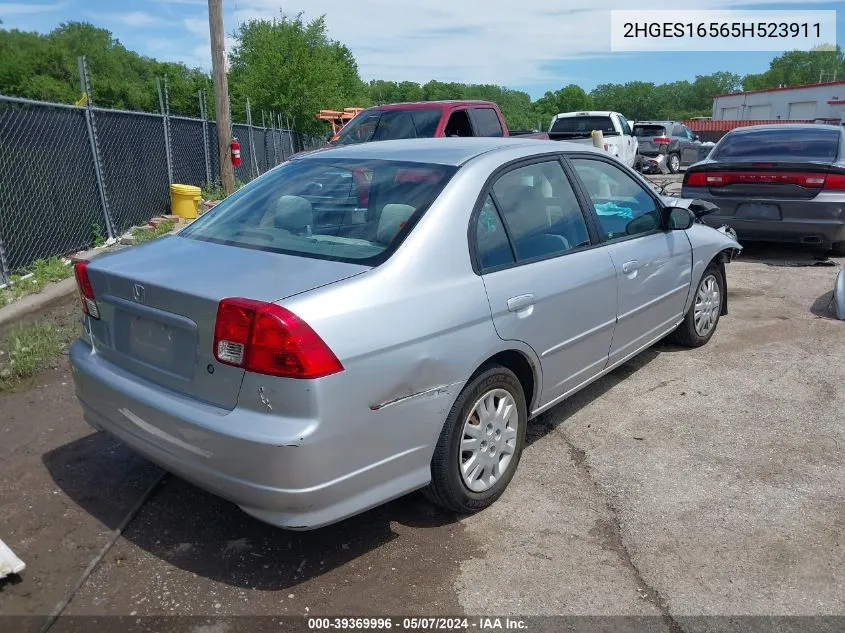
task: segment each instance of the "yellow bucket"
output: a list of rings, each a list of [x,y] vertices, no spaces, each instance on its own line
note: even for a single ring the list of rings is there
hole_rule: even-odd
[[[171,201],[171,213],[182,218],[192,219],[197,217],[198,213],[198,205],[201,199],[201,189],[195,186],[180,184],[172,184],[170,187]]]

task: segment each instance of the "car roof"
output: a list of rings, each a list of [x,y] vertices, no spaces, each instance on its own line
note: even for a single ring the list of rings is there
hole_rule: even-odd
[[[572,118],[580,116],[609,116],[615,113],[615,111],[597,111],[582,110],[578,111],[575,111],[558,113],[554,118]]]
[[[548,141],[537,139],[504,138],[500,137],[463,137],[461,138],[436,138],[391,140],[362,143],[324,149],[303,156],[294,160],[359,159],[390,160],[459,166],[483,154],[520,148],[530,150],[536,148],[536,152],[527,151],[527,155],[566,151],[600,151],[590,146],[560,141]]]
[[[381,110],[431,109],[442,109],[446,107],[477,106],[483,106],[490,107],[494,106],[493,102],[480,100],[442,100],[438,101],[406,102],[385,104],[371,107],[369,111]]]
[[[822,129],[835,130],[839,131],[844,129],[838,125],[806,123],[783,123],[781,124],[767,124],[738,127],[730,130],[730,133],[740,134],[750,132],[765,130],[805,130]]]
[[[665,125],[674,124],[677,122],[673,120],[645,120],[643,121],[635,121],[633,125]]]

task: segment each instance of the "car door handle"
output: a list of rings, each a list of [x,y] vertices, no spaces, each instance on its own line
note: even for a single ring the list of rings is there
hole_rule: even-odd
[[[535,302],[535,298],[533,294],[528,294],[510,298],[507,300],[508,310],[512,312],[519,312],[533,306]]]
[[[622,270],[624,274],[632,274],[638,270],[639,266],[637,261],[631,261],[625,262],[622,266]]]

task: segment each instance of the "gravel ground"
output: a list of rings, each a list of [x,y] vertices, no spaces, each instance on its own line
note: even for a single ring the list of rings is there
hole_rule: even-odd
[[[660,343],[533,422],[519,471],[503,498],[487,511],[464,519],[438,513],[416,493],[333,527],[310,533],[288,533],[256,522],[232,505],[167,475],[67,606],[54,631],[71,630],[69,616],[114,615],[369,615],[450,614],[644,616],[655,631],[704,630],[708,623],[693,616],[792,615],[845,615],[845,490],[843,410],[845,406],[845,323],[830,319],[827,307],[838,266],[818,266],[805,251],[754,248],[728,267],[730,311],[710,344],[693,352]],[[55,609],[142,495],[162,473],[103,434],[93,434],[81,419],[64,359],[27,389],[1,396],[0,455],[6,475],[0,482],[0,535],[29,566],[20,580],[0,585],[0,614],[45,616]],[[75,302],[56,310],[75,311]],[[37,631],[40,619],[25,623]]]

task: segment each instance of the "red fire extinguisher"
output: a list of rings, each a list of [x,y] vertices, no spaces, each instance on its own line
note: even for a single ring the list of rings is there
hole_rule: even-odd
[[[235,166],[239,166],[241,163],[241,155],[240,146],[239,142],[237,138],[233,138],[230,145],[232,165]]]

